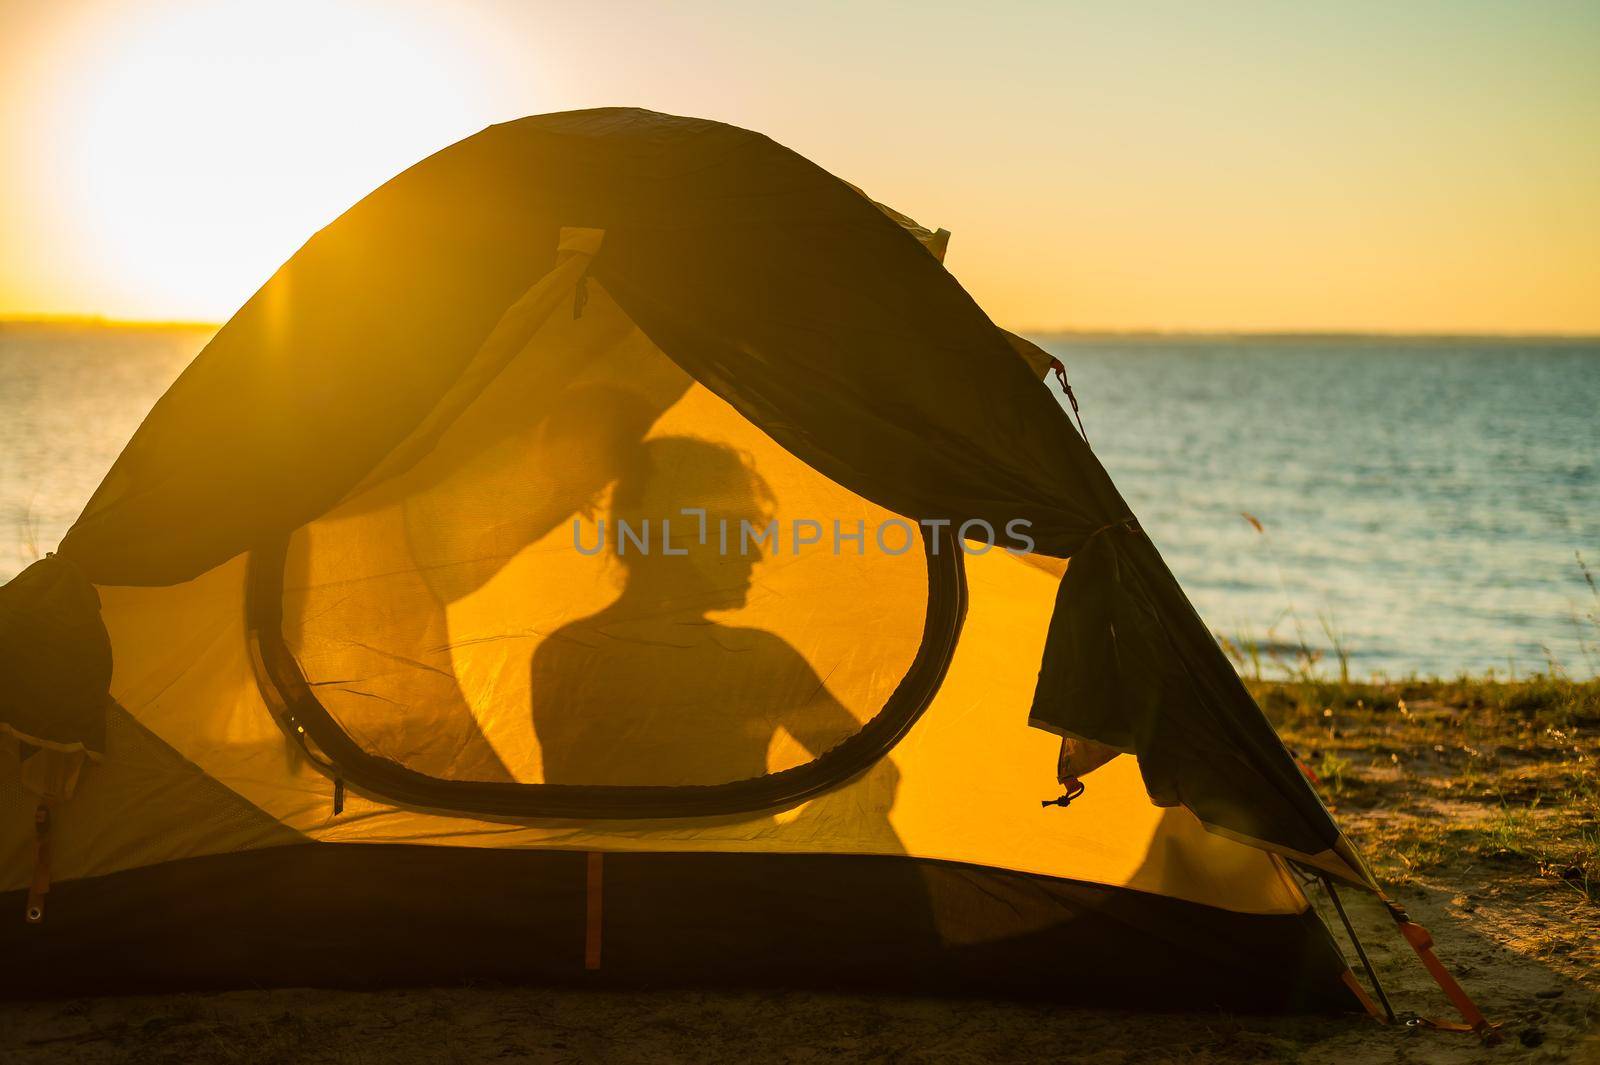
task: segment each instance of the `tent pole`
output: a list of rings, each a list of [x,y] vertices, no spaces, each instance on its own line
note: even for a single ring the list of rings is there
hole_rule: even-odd
[[[1330,878],[1323,873],[1320,878],[1328,895],[1334,906],[1363,967],[1381,1003],[1390,1024],[1397,1023],[1397,1016],[1357,935]]]

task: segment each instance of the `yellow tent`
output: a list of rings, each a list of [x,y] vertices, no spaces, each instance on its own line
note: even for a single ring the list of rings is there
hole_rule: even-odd
[[[541,116],[489,128],[398,175],[309,241],[218,334],[152,411],[56,553],[0,590],[5,686],[0,703],[0,892],[6,987],[48,989],[503,979],[763,982],[983,989],[1140,1004],[1343,1009],[1355,1004],[1348,968],[1293,869],[1371,883],[1046,384],[1047,355],[993,325],[940,264],[947,233],[924,230],[766,138],[717,123],[621,109]]]

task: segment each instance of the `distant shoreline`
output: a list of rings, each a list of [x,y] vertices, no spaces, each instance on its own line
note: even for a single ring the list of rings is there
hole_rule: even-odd
[[[1344,342],[1381,341],[1437,343],[1498,343],[1517,342],[1563,344],[1600,344],[1600,334],[1540,333],[1469,333],[1314,330],[1226,330],[1086,329],[1057,328],[1053,329],[1021,329],[1015,331],[1036,341],[1122,340],[1248,342]],[[45,329],[184,330],[218,330],[225,323],[183,319],[163,320],[127,319],[86,315],[0,315],[0,330],[12,328]]]
[[[98,316],[56,315],[36,315],[32,316],[0,316],[0,330],[14,328],[37,329],[104,329],[127,330],[210,330],[214,331],[221,328],[222,323],[205,321],[120,319]]]
[[[1447,343],[1502,343],[1515,342],[1573,344],[1600,344],[1600,334],[1528,333],[1443,333],[1356,331],[1327,331],[1171,330],[1108,330],[1018,330],[1021,334],[1038,341],[1103,340],[1169,340],[1315,342],[1373,341]]]

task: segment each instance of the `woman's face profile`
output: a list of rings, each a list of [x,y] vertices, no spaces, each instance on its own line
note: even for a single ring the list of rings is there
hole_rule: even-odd
[[[688,437],[664,437],[645,442],[640,462],[619,480],[613,494],[612,529],[606,534],[618,561],[626,568],[625,594],[684,604],[703,611],[738,609],[746,604],[756,568],[771,542],[762,538],[772,520],[770,492],[741,454],[723,445]]]

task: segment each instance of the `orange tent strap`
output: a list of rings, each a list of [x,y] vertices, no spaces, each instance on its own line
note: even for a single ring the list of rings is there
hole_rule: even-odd
[[[585,946],[585,969],[593,971],[601,967],[603,873],[603,852],[588,852],[587,857],[586,923]]]
[[[26,907],[26,918],[29,923],[41,923],[44,915],[44,897],[50,889],[50,853],[48,843],[48,835],[50,824],[50,809],[43,801],[36,808],[35,820],[36,828],[34,854],[34,868],[28,892]]]
[[[1433,951],[1433,938],[1426,928],[1413,921],[1399,905],[1384,897],[1384,903],[1397,925],[1402,936],[1412,947],[1425,967],[1462,1018],[1464,1024],[1431,1020],[1424,1021],[1428,1026],[1446,1030],[1477,1032],[1488,1044],[1498,1043],[1501,1037],[1497,1031],[1499,1026],[1488,1021],[1470,997]]]

